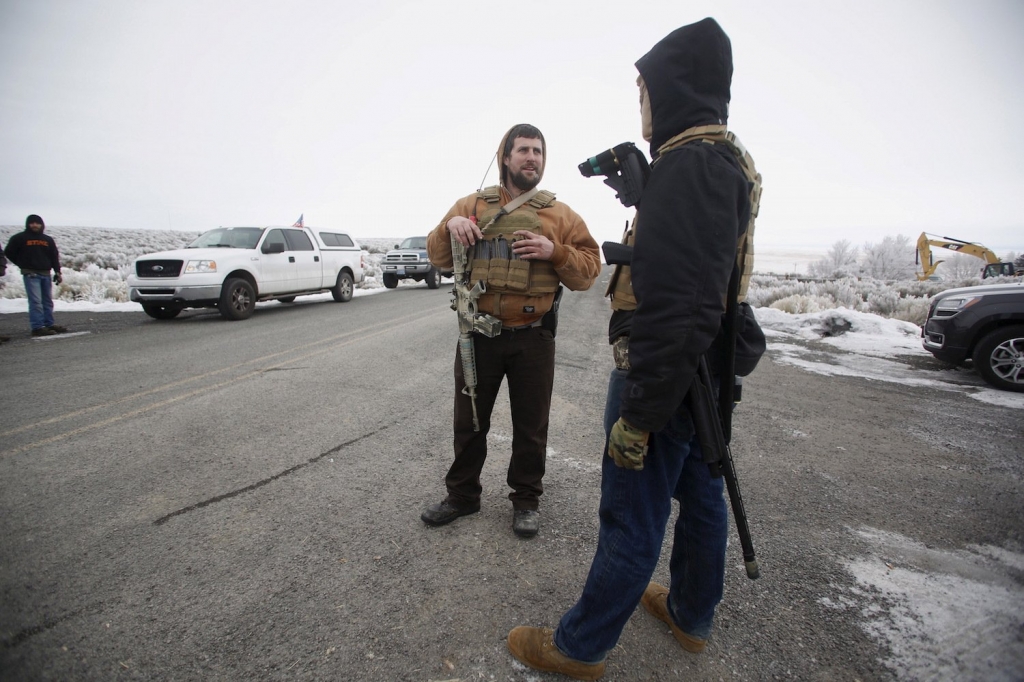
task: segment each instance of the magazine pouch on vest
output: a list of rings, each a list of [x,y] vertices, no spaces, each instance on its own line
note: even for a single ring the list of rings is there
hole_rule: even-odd
[[[551,263],[546,261],[528,261],[520,259],[513,251],[512,244],[519,239],[514,233],[518,231],[541,232],[541,225],[537,210],[544,208],[554,201],[554,195],[546,191],[540,191],[526,203],[509,213],[503,212],[497,187],[487,187],[479,193],[479,198],[486,202],[479,212],[478,223],[482,226],[483,238],[472,247],[470,282],[484,281],[490,294],[503,292],[532,295],[553,294],[559,285],[559,280]]]

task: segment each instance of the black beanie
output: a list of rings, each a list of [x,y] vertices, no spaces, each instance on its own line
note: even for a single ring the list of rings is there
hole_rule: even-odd
[[[28,216],[27,216],[25,224],[26,230],[30,223],[37,223],[41,225],[45,228],[45,224],[42,218],[38,215],[33,214]]]

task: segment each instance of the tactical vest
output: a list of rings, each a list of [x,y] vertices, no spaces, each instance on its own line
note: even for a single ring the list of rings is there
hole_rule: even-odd
[[[731,151],[738,160],[750,187],[750,216],[746,231],[737,238],[736,263],[740,273],[740,281],[737,299],[740,303],[745,300],[754,263],[753,235],[761,194],[761,175],[757,172],[752,158],[735,135],[722,125],[710,125],[691,128],[672,138],[659,148],[655,166],[665,153],[697,140],[707,144],[721,144]],[[612,310],[635,310],[637,303],[632,287],[629,266],[618,265],[615,269],[605,294],[612,297]],[[638,225],[635,217],[632,225],[627,230],[621,242],[633,246]]]
[[[522,260],[513,253],[511,246],[518,238],[513,233],[523,230],[541,234],[541,221],[537,212],[553,203],[556,195],[543,189],[522,206],[507,214],[501,212],[502,202],[498,186],[490,186],[478,192],[477,211],[477,223],[481,228],[484,237],[471,248],[469,276],[471,283],[485,281],[488,294],[510,293],[529,296],[553,294],[558,289],[559,279],[551,261]]]

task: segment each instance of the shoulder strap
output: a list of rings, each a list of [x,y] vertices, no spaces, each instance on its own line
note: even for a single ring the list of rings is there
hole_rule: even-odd
[[[727,135],[727,126],[723,125],[704,125],[690,128],[671,138],[662,145],[658,150],[659,157],[666,152],[670,151],[688,143],[699,139],[708,141],[725,140]]]
[[[732,131],[726,133],[725,145],[736,157],[748,181],[749,186],[750,214],[747,230],[739,239],[737,245],[737,264],[740,276],[736,300],[742,302],[746,297],[749,281],[752,275],[754,260],[754,249],[753,240],[756,218],[759,212],[759,207],[762,190],[762,176],[756,169],[753,158]]]
[[[534,188],[521,194],[502,207],[490,220],[487,224],[481,228],[481,231],[485,231],[495,222],[501,217],[512,212],[534,198],[540,192],[535,186]]]
[[[655,163],[667,152],[697,140],[709,144],[720,144],[729,149],[737,160],[749,184],[750,216],[746,231],[737,239],[737,265],[739,269],[739,281],[736,296],[741,303],[746,297],[749,282],[753,269],[754,257],[753,238],[756,218],[758,214],[762,188],[762,176],[757,171],[752,157],[732,131],[728,131],[725,125],[709,125],[690,128],[670,139],[658,149],[659,156]]]

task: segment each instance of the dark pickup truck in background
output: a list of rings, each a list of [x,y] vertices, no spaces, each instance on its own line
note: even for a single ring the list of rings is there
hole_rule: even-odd
[[[932,300],[926,323],[922,329],[923,347],[939,359],[959,366],[969,360],[985,381],[997,388],[1011,391],[1024,392],[1024,283],[1007,283],[950,289],[937,294]]]
[[[388,251],[381,263],[382,281],[386,288],[396,288],[399,280],[408,278],[417,281],[426,281],[428,288],[435,289],[439,287],[442,277],[450,277],[453,273],[440,271],[428,261],[426,246],[427,236],[406,238],[392,250]]]

